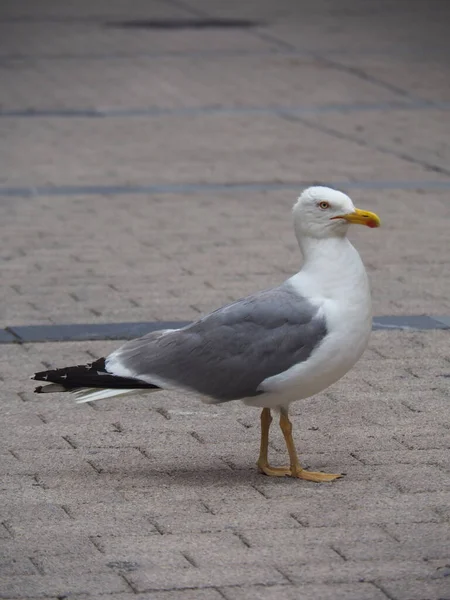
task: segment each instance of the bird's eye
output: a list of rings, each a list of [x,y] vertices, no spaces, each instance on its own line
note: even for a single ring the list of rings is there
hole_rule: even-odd
[[[329,203],[325,201],[321,201],[323,202],[320,202],[318,206],[323,210],[328,209],[330,205],[329,204]]]

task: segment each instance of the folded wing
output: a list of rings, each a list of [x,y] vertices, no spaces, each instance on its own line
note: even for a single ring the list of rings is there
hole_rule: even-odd
[[[285,371],[294,365],[306,360],[327,333],[326,322],[319,309],[307,299],[300,296],[288,282],[279,287],[250,296],[222,308],[183,329],[150,334],[125,344],[106,359],[106,370],[121,377],[134,378],[162,388],[177,388],[192,391],[211,398],[218,403],[257,395],[263,393],[260,386],[264,380]]]

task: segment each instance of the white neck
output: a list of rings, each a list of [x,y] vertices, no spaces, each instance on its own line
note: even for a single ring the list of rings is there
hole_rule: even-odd
[[[357,251],[345,236],[341,236],[317,239],[319,238],[302,236],[298,241],[304,257],[304,264],[302,270],[292,278],[292,284],[300,286],[307,295],[318,295],[331,298],[360,295],[367,297],[370,293],[366,271]]]
[[[298,237],[298,242],[303,255],[305,264],[310,262],[319,261],[323,261],[325,256],[332,259],[336,257],[337,259],[345,250],[346,246],[351,245],[346,236],[336,236],[325,238],[321,238],[306,236]]]

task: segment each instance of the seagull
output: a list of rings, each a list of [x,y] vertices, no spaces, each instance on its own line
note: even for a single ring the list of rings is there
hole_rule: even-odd
[[[35,373],[32,378],[49,384],[35,388],[36,393],[72,392],[79,403],[135,393],[175,390],[197,395],[204,403],[215,404],[241,400],[247,405],[261,408],[261,442],[257,465],[260,472],[268,476],[297,478],[314,482],[330,482],[343,475],[310,471],[302,467],[295,448],[288,411],[291,402],[308,398],[324,390],[344,376],[360,358],[368,344],[372,321],[371,298],[367,273],[358,252],[346,237],[350,224],[360,224],[373,228],[380,226],[380,219],[375,213],[357,209],[346,194],[328,187],[314,186],[303,191],[293,208],[294,229],[304,260],[302,269],[280,285],[243,298],[216,310],[185,327],[157,331],[126,343],[110,354],[91,363]],[[277,412],[289,457],[289,466],[271,467],[268,458],[269,430],[273,411]]]

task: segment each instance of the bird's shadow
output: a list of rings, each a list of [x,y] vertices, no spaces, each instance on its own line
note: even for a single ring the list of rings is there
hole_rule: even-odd
[[[113,471],[114,476],[133,487],[144,484],[148,487],[155,485],[173,483],[196,486],[203,485],[221,484],[228,485],[239,485],[253,483],[266,479],[263,475],[258,473],[256,469],[247,468],[235,469],[224,467],[211,466],[209,469],[207,466],[200,466],[197,468],[172,468],[164,469],[150,467],[121,471],[118,469]]]
[[[234,469],[214,466],[210,467],[203,466],[196,468],[171,468],[167,470],[147,468],[137,470],[133,472],[128,471],[122,473],[123,477],[119,477],[119,485],[121,489],[128,488],[151,488],[161,486],[191,486],[197,488],[202,487],[219,486],[234,487],[250,486],[259,489],[269,485],[286,486],[298,486],[298,479],[287,477],[269,477],[258,472],[257,468],[250,468]],[[307,487],[316,487],[316,483],[305,481],[301,483]]]
[[[265,477],[254,470],[244,468],[242,469],[221,468],[213,467],[208,469],[207,467],[202,467],[197,469],[171,469],[167,473],[171,478],[188,485],[198,486],[200,484],[210,485],[219,483],[227,485],[234,484],[236,485],[260,482]]]

